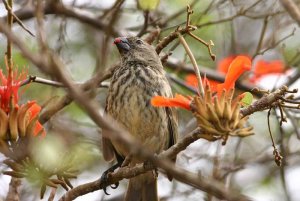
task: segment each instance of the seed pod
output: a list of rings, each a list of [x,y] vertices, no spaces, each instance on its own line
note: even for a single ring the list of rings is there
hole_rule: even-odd
[[[26,134],[26,127],[27,127],[29,123],[30,117],[28,110],[32,105],[33,104],[28,103],[24,105],[19,109],[18,116],[18,124],[19,132],[20,136],[24,137]]]
[[[233,109],[232,115],[231,117],[230,126],[231,128],[235,128],[238,124],[240,120],[240,105],[242,104],[238,103],[237,103]]]
[[[65,182],[63,180],[57,179],[51,179],[50,181],[54,183],[55,184],[63,185]]]
[[[221,108],[221,106],[217,98],[215,96],[214,101],[214,106],[216,113],[220,119],[221,118],[222,118],[224,108]]]
[[[8,146],[7,141],[5,141],[1,139],[0,140],[0,152],[2,153],[7,157],[11,157],[13,154],[11,150],[10,150]]]
[[[48,179],[47,178],[44,182],[45,185],[55,188],[57,188],[57,184],[56,184],[50,180]]]
[[[216,128],[218,130],[222,131],[223,129],[223,127],[220,121],[220,119],[217,115],[211,104],[207,104],[207,112],[209,116],[211,121],[212,121],[212,126]]]
[[[40,192],[40,199],[43,199],[46,189],[46,185],[44,184],[42,184]]]
[[[221,133],[214,128],[206,125],[200,125],[200,127],[208,133],[214,135],[221,135]]]
[[[17,178],[23,178],[26,176],[24,174],[20,172],[10,171],[3,171],[3,174],[11,176]]]
[[[223,112],[223,118],[229,121],[230,121],[231,117],[231,104],[230,106],[229,102],[225,102],[225,104]]]
[[[9,120],[10,136],[10,140],[15,141],[18,139],[18,123],[17,119],[18,111],[18,107],[14,107],[10,112],[9,116]]]
[[[28,125],[26,129],[26,135],[29,136],[34,136],[34,130],[39,117],[38,116],[38,115],[32,119]]]
[[[197,110],[196,112],[200,115],[204,117],[205,119],[209,119],[209,115],[207,114],[207,110],[205,105],[201,104],[200,99],[196,98],[195,99],[194,98]]]
[[[211,91],[209,87],[206,87],[205,93],[204,97],[205,96],[204,100],[206,103],[210,103],[212,100],[212,95]]]
[[[65,178],[77,178],[77,175],[76,175],[72,173],[68,172],[69,173],[64,173],[63,176]],[[76,172],[78,172],[77,169]],[[74,172],[75,172],[75,171],[74,170]]]
[[[12,160],[7,159],[3,161],[3,163],[10,167],[10,168],[16,172],[21,172],[23,168],[22,167],[21,165],[12,161]]]
[[[213,127],[213,125],[206,119],[200,115],[198,114],[196,114],[196,118],[198,123],[200,126],[205,124],[207,126]]]
[[[0,139],[7,140],[8,126],[8,117],[6,113],[1,109],[0,110]]]
[[[253,129],[253,127],[245,127],[247,128],[243,128],[238,131],[237,135],[241,137],[245,137],[251,135],[253,135],[254,134]]]
[[[226,94],[225,90],[223,90],[220,97],[218,98],[219,106],[220,104],[221,111],[223,111],[225,106],[225,92]]]
[[[73,185],[71,183],[68,178],[64,177],[64,180],[67,185],[72,189],[73,189]]]

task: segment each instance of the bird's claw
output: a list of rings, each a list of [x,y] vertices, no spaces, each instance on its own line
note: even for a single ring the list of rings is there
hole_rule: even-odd
[[[107,186],[108,179],[108,175],[109,171],[107,171],[109,170],[105,171],[102,175],[100,179],[100,183],[103,184],[104,188],[103,186],[103,190],[106,195],[111,195],[107,192],[107,188],[108,184]]]
[[[114,170],[118,168],[120,165],[118,164],[116,164],[114,165],[105,171],[102,175],[100,179],[100,183],[102,184],[103,188],[102,188],[104,192],[106,195],[110,195],[107,191],[107,187],[109,186],[113,189],[115,189],[119,186],[119,182],[117,182],[114,184],[110,185],[108,183],[109,173],[114,172]]]
[[[115,182],[117,183],[111,185],[109,186],[113,189],[115,189],[119,186],[119,182]]]

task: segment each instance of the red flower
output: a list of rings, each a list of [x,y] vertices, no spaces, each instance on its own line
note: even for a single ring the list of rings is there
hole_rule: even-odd
[[[188,74],[185,78],[185,83],[190,86],[195,87],[199,86],[198,85],[198,83],[197,78],[195,74]]]
[[[245,56],[242,55],[238,56],[230,56],[223,59],[218,63],[218,66],[217,71],[221,73],[226,75],[228,72],[230,67],[234,60],[236,62],[240,62],[241,63],[236,63],[234,69],[243,72],[246,70],[250,70],[251,68],[251,60],[249,56]],[[198,86],[197,77],[193,74],[188,74],[185,78],[187,84],[193,87],[197,87]],[[217,88],[220,83],[216,81],[207,79],[204,81],[204,84],[209,84],[212,91],[217,91]],[[239,68],[238,64],[245,63],[245,64],[248,62],[246,69],[242,70],[243,66],[239,66],[242,68]],[[230,77],[227,81],[227,85],[229,82],[230,79],[231,81],[231,78]],[[230,87],[226,86],[227,90],[233,87]],[[239,74],[237,78],[240,76]],[[235,59],[239,58],[238,59],[238,60]],[[235,79],[234,82],[236,81]]]
[[[180,107],[187,110],[191,110],[190,105],[192,100],[191,99],[186,97],[182,95],[176,94],[174,98],[168,98],[160,96],[156,96],[151,99],[151,104],[156,107],[169,107],[167,106],[174,107]]]
[[[231,63],[235,58],[237,56],[231,56],[227,57],[219,61],[218,64],[217,71],[223,74],[226,74],[228,71],[229,67]]]
[[[15,105],[18,103],[18,88],[19,90],[21,80],[22,80],[27,76],[23,73],[22,72],[19,76],[17,70],[13,72],[9,72],[8,77],[6,77],[3,73],[1,69],[0,71],[0,79],[1,83],[0,90],[0,105],[1,109],[8,113],[10,110],[10,104]]]
[[[190,86],[195,87],[195,88],[198,87],[198,83],[196,75],[192,74],[188,74],[185,78],[185,83]],[[205,84],[209,84],[211,88],[216,88],[217,85],[221,83],[220,82],[212,80],[205,78],[207,79],[203,79],[203,83]]]
[[[26,78],[26,74],[27,73],[23,72],[19,74],[17,70],[13,71],[8,69],[8,74],[7,78],[3,73],[1,69],[0,72],[0,109],[2,109],[5,113],[9,115],[12,109],[12,108],[19,107],[18,104],[19,99],[18,92],[20,85],[21,81],[25,79]],[[27,106],[29,108],[28,111],[29,114],[28,119],[29,117],[28,122],[32,120],[37,117],[37,116],[40,112],[41,108],[35,101],[30,101],[26,104],[23,104],[20,108]],[[44,136],[46,134],[42,125],[37,121],[33,131],[34,136],[41,134]]]
[[[29,101],[27,104],[31,105],[30,106],[28,110],[29,114],[29,121],[31,121],[35,118],[36,118],[39,113],[40,113],[41,109],[41,107],[34,101]],[[39,135],[37,134],[42,134],[42,136],[45,136],[46,135],[45,131],[43,127],[39,121],[37,121],[34,129],[34,133],[33,131],[34,136]],[[25,103],[24,105],[20,106],[22,107],[26,105]]]
[[[283,62],[279,60],[270,61],[258,60],[254,68],[254,75],[250,80],[251,82],[255,82],[260,78],[265,75],[270,74],[280,74],[284,73],[285,69],[284,63]]]
[[[246,71],[251,69],[251,61],[249,57],[245,56],[237,56],[231,63],[229,67],[228,73],[227,73],[225,78],[225,82],[221,84],[217,84],[217,87],[211,86],[210,87],[213,91],[217,91],[219,96],[225,88],[226,92],[227,91],[234,87],[236,81],[242,73]],[[176,93],[175,98],[168,98],[160,96],[156,96],[151,99],[151,103],[153,106],[160,107],[168,107],[166,106],[175,107],[180,107],[185,109],[190,110],[191,99],[183,96],[177,94]],[[187,81],[192,84],[197,86],[197,78],[194,77],[194,75],[188,75],[187,77]],[[208,84],[210,85],[210,81],[209,81],[205,78],[204,83],[204,84]]]
[[[232,88],[234,88],[235,83],[242,73],[251,69],[251,60],[246,56],[237,56],[231,63],[225,78],[225,82],[217,86],[217,90],[218,94],[221,94],[223,90],[224,89],[228,91],[229,90]]]

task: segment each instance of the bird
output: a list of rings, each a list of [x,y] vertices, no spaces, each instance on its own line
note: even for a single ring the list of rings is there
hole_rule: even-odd
[[[178,134],[178,126],[176,112],[174,108],[164,107],[155,107],[151,105],[151,98],[158,95],[172,98],[172,91],[159,56],[156,52],[154,47],[141,39],[137,37],[119,37],[114,39],[114,43],[118,49],[121,59],[120,64],[114,71],[111,80],[106,101],[105,114],[111,118],[130,133],[146,150],[154,154],[158,154],[172,146],[177,142]],[[127,201],[158,201],[157,186],[157,175],[155,171],[150,171],[129,179],[129,183],[127,189],[124,200]],[[121,142],[109,139],[109,131],[102,130],[102,144],[103,156],[106,161],[112,161],[116,159],[120,165],[125,158],[131,154]],[[132,156],[129,166],[144,162]],[[177,160],[174,157],[173,161]]]

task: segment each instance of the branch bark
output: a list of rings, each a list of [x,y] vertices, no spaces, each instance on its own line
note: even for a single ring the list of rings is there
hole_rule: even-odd
[[[5,200],[8,201],[20,201],[20,195],[19,197],[21,183],[21,179],[16,178],[12,177],[9,185],[9,191]]]
[[[299,26],[300,24],[300,10],[298,5],[292,0],[280,0],[280,1],[282,5],[286,10],[289,15],[298,23]]]

